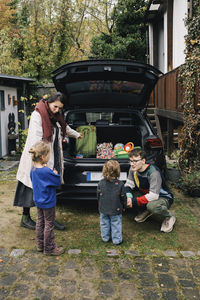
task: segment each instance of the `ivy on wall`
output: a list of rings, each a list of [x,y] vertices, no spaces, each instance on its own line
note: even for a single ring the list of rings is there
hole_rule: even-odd
[[[189,174],[195,171],[200,171],[200,5],[199,0],[193,0],[193,16],[187,18],[186,24],[188,29],[188,33],[185,39],[186,45],[186,60],[184,65],[180,67],[179,77],[179,81],[181,82],[183,89],[183,100],[182,104],[184,120],[184,125],[181,132],[180,136],[180,140],[181,148],[179,160],[179,166],[182,174]]]

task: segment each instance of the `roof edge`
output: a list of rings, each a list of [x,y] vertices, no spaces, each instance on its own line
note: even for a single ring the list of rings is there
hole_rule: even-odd
[[[9,80],[13,80],[26,81],[33,82],[37,79],[32,78],[20,77],[21,76],[9,75],[1,73],[0,73],[0,78]]]

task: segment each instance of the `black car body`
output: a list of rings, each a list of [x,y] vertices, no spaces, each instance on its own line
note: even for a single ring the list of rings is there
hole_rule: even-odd
[[[146,109],[150,95],[161,73],[161,72],[149,65],[126,60],[90,60],[66,64],[57,69],[53,73],[53,81],[57,90],[67,95],[64,107],[64,113],[66,121],[73,129],[77,129],[81,125],[92,124],[96,126],[97,138],[97,143],[110,142],[114,145],[118,143],[125,144],[129,142],[133,142],[135,146],[139,146],[147,152],[147,161],[156,164],[160,169],[164,170],[165,166],[165,159],[161,140],[158,137],[146,114]],[[58,194],[60,198],[75,200],[95,200],[97,183],[101,177],[102,167],[106,160],[95,157],[97,156],[90,157],[76,158],[76,151],[75,140],[71,138],[67,138],[64,147],[64,184]],[[118,158],[121,169],[121,179],[125,181],[130,166],[128,158]]]

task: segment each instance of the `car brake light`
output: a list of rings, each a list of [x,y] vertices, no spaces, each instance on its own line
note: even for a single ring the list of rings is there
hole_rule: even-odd
[[[163,146],[162,143],[161,139],[157,138],[149,138],[148,137],[147,142],[150,148],[161,148]]]

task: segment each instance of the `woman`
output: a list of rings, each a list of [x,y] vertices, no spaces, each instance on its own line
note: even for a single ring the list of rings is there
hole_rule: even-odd
[[[32,161],[29,149],[37,142],[43,140],[49,144],[50,148],[50,157],[47,166],[52,169],[56,169],[61,176],[61,182],[63,182],[63,163],[62,140],[66,135],[70,137],[77,138],[81,137],[80,133],[77,132],[69,127],[66,123],[61,113],[62,107],[63,109],[64,95],[58,92],[45,99],[40,100],[35,109],[31,115],[27,139],[25,145],[20,161],[17,176],[18,183],[14,200],[14,206],[23,207],[23,213],[21,221],[21,226],[31,229],[35,229],[35,223],[30,216],[30,208],[35,206],[33,199],[32,185],[30,176],[30,172],[32,167]],[[64,225],[60,224],[55,220],[55,228],[61,230],[65,229]]]

